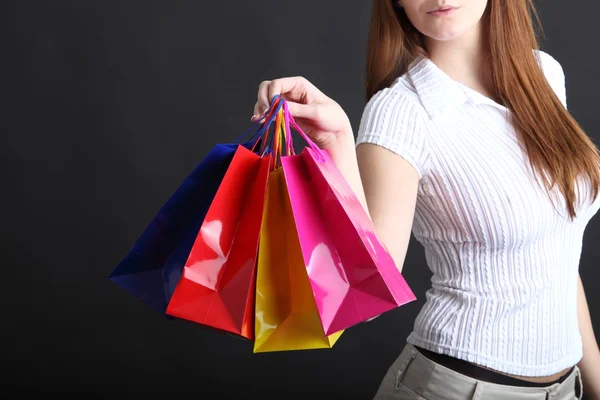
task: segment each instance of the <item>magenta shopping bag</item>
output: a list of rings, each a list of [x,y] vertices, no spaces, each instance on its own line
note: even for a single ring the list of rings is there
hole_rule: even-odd
[[[311,285],[325,334],[329,335],[359,323],[416,299],[384,245],[376,235],[373,224],[354,193],[326,151],[321,150],[305,135],[289,113],[286,102],[284,105],[286,124],[291,123],[309,144],[300,155],[283,156],[281,160],[303,255]]]

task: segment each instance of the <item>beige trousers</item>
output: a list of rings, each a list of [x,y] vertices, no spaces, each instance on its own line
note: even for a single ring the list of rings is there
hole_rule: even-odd
[[[423,355],[408,342],[400,355],[392,365],[385,376],[375,396],[374,400],[465,400],[469,399],[492,400],[572,400],[576,399],[576,385],[579,385],[579,400],[584,393],[579,370],[577,366],[563,382],[543,387],[533,387],[502,385],[475,379],[452,370],[431,360]]]

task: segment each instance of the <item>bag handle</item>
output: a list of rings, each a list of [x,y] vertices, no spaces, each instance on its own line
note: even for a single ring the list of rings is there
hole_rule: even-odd
[[[281,158],[283,155],[288,156],[295,154],[292,141],[291,134],[289,130],[289,123],[287,126],[286,123],[284,109],[280,108],[277,114],[275,125],[276,125],[275,132],[273,136],[275,143],[273,147],[274,159],[273,169],[278,168],[281,164]]]
[[[276,169],[280,164],[282,149],[282,136],[286,134],[282,128],[283,116],[283,110],[280,108],[276,115],[275,124],[275,130],[273,136],[273,155],[274,155],[273,159],[272,170]]]
[[[265,120],[260,129],[256,133],[256,140],[251,150],[254,151],[257,143],[262,139],[260,150],[261,157],[265,155],[267,151],[268,133],[269,128],[280,109],[282,105],[278,94],[272,100],[271,104],[267,113],[264,118]]]
[[[271,104],[269,108],[269,113],[265,117],[265,123],[260,124],[260,120],[252,124],[250,128],[240,135],[233,143],[238,143],[253,129],[259,127],[259,129],[255,132],[252,135],[248,140],[249,141],[255,140],[253,150],[257,143],[264,134],[272,122],[274,114],[280,110],[281,104],[279,101],[279,95],[276,95],[272,100]],[[277,108],[272,107],[277,103]]]
[[[242,141],[243,138],[247,136],[250,131],[256,128],[260,125],[259,123],[255,123],[237,138],[233,143],[238,144]],[[249,142],[256,139],[258,136],[258,130],[252,134],[248,139],[247,141]]]
[[[254,152],[257,142],[262,140],[261,146],[258,154],[263,157],[267,154],[273,154],[270,166],[271,171],[281,166],[281,157],[284,150],[284,145],[286,146],[285,151],[289,156],[289,135],[285,128],[285,119],[283,109],[284,100],[280,95],[276,95],[272,100],[271,105],[264,116],[265,121],[257,133],[258,137],[252,149]],[[273,133],[270,132],[270,126],[274,123]]]
[[[310,148],[318,155],[320,161],[325,162],[325,157],[322,150],[306,135],[296,122],[290,112],[287,102],[286,103],[284,99],[283,102],[284,117],[287,131],[289,132],[288,134],[289,140],[287,144],[289,152],[290,147],[293,154],[293,142],[291,136],[290,123],[295,129],[307,143]]]

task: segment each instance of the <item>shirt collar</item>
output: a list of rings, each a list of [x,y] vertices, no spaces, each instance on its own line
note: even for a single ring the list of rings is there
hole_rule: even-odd
[[[411,63],[408,69],[408,74],[413,84],[423,106],[431,119],[434,120],[440,118],[453,109],[465,103],[469,103],[474,105],[481,104],[486,104],[504,111],[508,109],[482,94],[454,80],[449,76],[427,57],[419,56]]]

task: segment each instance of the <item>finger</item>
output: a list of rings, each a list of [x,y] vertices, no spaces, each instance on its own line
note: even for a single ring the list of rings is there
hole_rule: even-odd
[[[260,105],[261,103],[257,101],[254,106],[253,111],[253,117],[256,117],[261,114],[262,111],[264,111],[261,107]]]
[[[291,115],[296,119],[300,119],[317,120],[319,117],[319,112],[318,105],[314,104],[302,104],[294,102],[287,101],[288,109]],[[266,119],[266,115],[261,115],[260,123],[264,123]],[[253,116],[252,120],[254,121],[259,118]]]
[[[268,86],[268,105],[275,95],[279,94],[287,100],[303,104],[309,104],[323,94],[320,91],[306,79],[300,76],[296,76],[294,77],[289,77],[276,79],[270,82]]]
[[[288,109],[291,115],[296,119],[303,119],[314,120],[318,118],[318,106],[314,104],[303,104],[287,101]],[[264,123],[266,120],[266,115],[261,114],[259,123]],[[253,116],[252,121],[258,120],[259,117]]]
[[[269,106],[270,102],[268,98],[268,87],[271,85],[272,81],[270,80],[265,80],[259,85],[258,96],[258,107],[260,107],[256,110],[260,113],[264,113]]]
[[[287,103],[290,114],[295,118],[302,118],[311,120],[315,120],[317,118],[318,110],[318,105],[312,104],[304,104],[288,101]]]
[[[259,85],[257,96],[257,102],[255,105],[253,112],[253,117],[256,116],[256,117],[261,116],[265,113],[268,108],[270,103],[268,100],[268,87],[271,82],[270,80],[264,80]]]
[[[254,107],[254,113],[252,117],[251,116],[251,121],[256,122],[254,121],[261,120],[258,122],[262,123],[266,120],[267,112],[269,109],[269,107],[263,106],[258,102],[257,102]]]
[[[253,114],[251,118],[251,121],[255,121],[259,119],[263,114],[265,110],[264,109],[260,104],[261,103],[257,101],[253,109]]]

